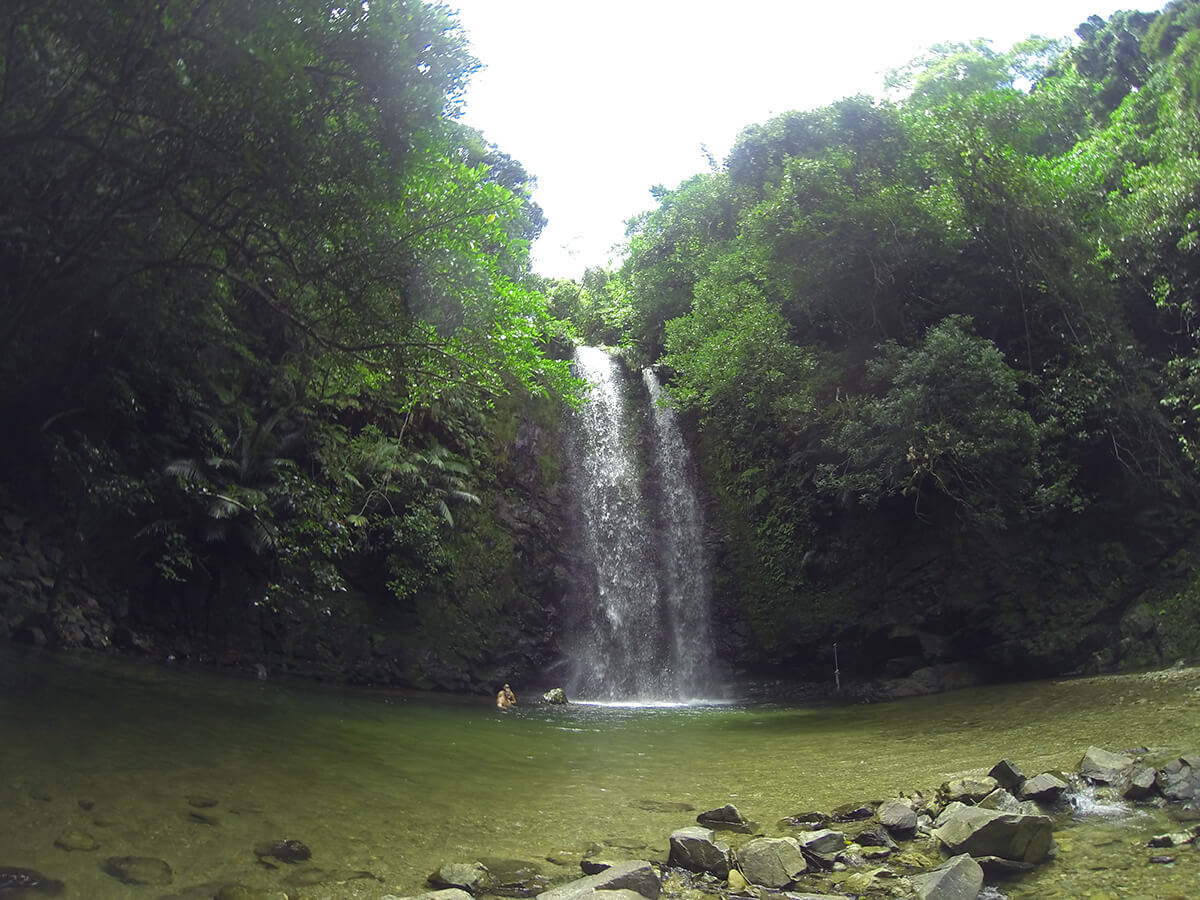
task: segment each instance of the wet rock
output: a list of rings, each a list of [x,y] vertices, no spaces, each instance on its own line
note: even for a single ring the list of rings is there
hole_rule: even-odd
[[[1174,864],[1177,857],[1170,855],[1155,855],[1148,858],[1148,863],[1153,864]]]
[[[185,797],[188,804],[193,807],[201,809],[214,807],[218,805],[218,800],[204,795],[194,794],[190,794]]]
[[[472,896],[466,891],[456,888],[448,888],[428,892],[404,898],[394,897],[394,895],[387,895],[380,900],[388,900],[389,896],[393,900],[473,900]]]
[[[125,884],[136,885],[153,885],[160,886],[172,884],[173,873],[169,865],[162,859],[142,856],[108,857],[102,865],[103,872]]]
[[[530,898],[546,890],[550,880],[540,871],[535,863],[516,859],[486,857],[480,860],[490,875],[491,881],[489,892],[496,896],[519,898]]]
[[[594,857],[590,858],[586,858],[580,861],[580,868],[584,875],[594,875],[604,871],[617,864],[617,860],[604,859]]]
[[[596,875],[586,877],[538,894],[538,900],[590,900],[595,892],[604,891],[604,900],[623,900],[615,892],[629,891],[638,896],[650,900],[657,900],[661,892],[661,881],[651,864],[644,860],[634,860],[616,865]]]
[[[1078,767],[1078,775],[1093,783],[1101,783],[1115,785],[1121,784],[1130,776],[1136,760],[1128,754],[1109,751],[1092,745],[1087,750]]]
[[[977,804],[977,807],[1006,812],[1015,812],[1029,814],[1041,814],[1035,803],[1028,801],[1022,802],[1006,789],[998,788]]]
[[[219,895],[222,890],[228,887],[239,887],[238,883],[227,880],[215,881],[189,885],[169,894],[159,895],[155,900],[212,900]]]
[[[833,823],[846,823],[867,820],[874,816],[878,804],[870,803],[848,803],[835,808],[832,812],[830,818]]]
[[[801,812],[781,819],[778,824],[780,828],[796,827],[812,830],[827,827],[832,821],[827,814],[820,812]]]
[[[1146,845],[1150,848],[1166,848],[1187,845],[1195,842],[1196,838],[1195,834],[1188,832],[1181,832],[1177,833],[1165,834],[1153,836]]]
[[[302,841],[291,839],[279,839],[279,840],[259,842],[252,850],[261,861],[272,858],[280,862],[291,864],[311,859],[312,855],[311,851]]]
[[[1019,786],[1026,777],[1018,765],[1007,758],[999,762],[989,771],[988,775],[995,780],[1000,788],[1010,791]]]
[[[728,845],[714,840],[714,832],[710,829],[694,826],[676,830],[671,834],[668,864],[681,867],[693,872],[707,872],[721,879],[728,877],[730,866]]]
[[[1016,876],[1030,872],[1035,868],[1035,864],[1000,858],[995,856],[980,856],[975,859],[984,870],[985,875],[989,878],[998,879]]]
[[[96,839],[89,833],[77,828],[66,828],[55,840],[55,846],[67,851],[81,851],[88,852],[96,850],[100,845]]]
[[[883,802],[878,809],[878,815],[880,823],[891,835],[899,839],[909,839],[914,835],[917,825],[917,815],[909,801],[902,799],[890,799]]]
[[[560,687],[555,687],[543,694],[543,700],[547,703],[557,705],[566,705],[568,700],[564,690]]]
[[[896,849],[898,845],[886,827],[882,825],[866,828],[855,837],[854,842],[863,847],[886,848],[890,851]],[[913,826],[915,830],[915,814],[913,820]]]
[[[1181,802],[1200,799],[1200,756],[1190,755],[1176,759],[1159,770],[1157,780],[1158,789],[1168,800]]]
[[[212,826],[216,826],[220,824],[218,817],[195,810],[188,811],[188,820],[194,823]]]
[[[753,824],[744,818],[738,809],[733,804],[727,804],[722,807],[700,813],[697,817],[697,822],[704,826],[720,830],[728,830],[747,833],[753,829]]]
[[[1143,800],[1150,796],[1157,788],[1157,773],[1153,767],[1145,765],[1136,765],[1130,776],[1128,783],[1122,791],[1122,796],[1126,799],[1133,801]]]
[[[767,888],[782,889],[792,885],[799,875],[807,871],[808,865],[800,845],[794,837],[760,838],[752,840],[737,852],[738,869],[749,883]]]
[[[1044,803],[1050,803],[1058,799],[1067,790],[1068,786],[1066,782],[1055,775],[1047,772],[1026,780],[1020,785],[1019,794],[1023,800],[1032,800]]]
[[[1047,857],[1053,845],[1051,820],[1048,816],[1001,812],[957,803],[947,808],[937,821],[937,826],[932,833],[951,853],[968,853],[974,856],[994,856],[1023,862],[1036,863]]]
[[[29,868],[0,866],[0,896],[7,896],[11,895],[19,897],[29,892],[45,895],[59,895],[65,887],[64,882],[48,877],[37,871]]]
[[[999,786],[996,780],[990,776],[968,777],[948,781],[941,786],[938,793],[940,799],[945,803],[962,802],[977,803],[993,791]]]
[[[460,888],[472,894],[482,893],[491,886],[491,875],[486,866],[477,860],[472,862],[452,862],[444,863],[428,877],[428,883],[436,888]]]
[[[954,857],[930,872],[913,876],[910,879],[919,900],[975,900],[982,888],[984,875],[981,866],[969,855],[964,853]]]
[[[847,843],[843,832],[829,829],[821,829],[812,832],[799,834],[797,839],[804,853],[809,860],[824,868],[830,868],[836,860],[838,855],[846,849]]]

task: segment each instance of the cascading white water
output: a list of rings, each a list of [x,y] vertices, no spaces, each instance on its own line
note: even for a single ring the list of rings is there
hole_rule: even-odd
[[[592,385],[589,401],[573,416],[569,433],[567,469],[575,531],[573,596],[569,599],[564,642],[569,668],[568,695],[579,700],[642,702],[682,701],[714,696],[707,564],[703,562],[699,503],[694,496],[686,447],[670,409],[654,406],[654,453],[641,452],[641,417],[650,399],[609,354],[597,348],[579,347],[575,359],[575,372]]]

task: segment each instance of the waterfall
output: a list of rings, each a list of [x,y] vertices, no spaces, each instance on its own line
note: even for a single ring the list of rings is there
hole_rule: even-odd
[[[568,436],[567,474],[575,539],[572,595],[568,601],[564,647],[569,667],[568,694],[573,698],[604,701],[680,701],[713,696],[716,688],[709,620],[709,570],[703,543],[701,508],[695,493],[693,465],[671,409],[656,402],[662,388],[651,372],[641,383],[629,379],[623,367],[599,348],[579,347],[575,357],[575,373],[592,384],[588,402],[572,415]],[[648,409],[652,427],[646,429],[650,453],[643,449],[643,423]]]

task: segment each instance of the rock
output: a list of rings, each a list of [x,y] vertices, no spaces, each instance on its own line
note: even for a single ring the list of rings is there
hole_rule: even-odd
[[[169,865],[162,859],[139,856],[129,856],[127,857],[110,857],[104,861],[102,868],[105,873],[123,883],[133,885],[155,885],[160,886],[172,884],[173,873]]]
[[[914,887],[919,900],[975,900],[983,886],[983,871],[979,864],[969,855],[964,853],[947,860],[944,864],[929,872],[911,877],[910,881]]]
[[[693,872],[707,872],[719,878],[726,878],[730,869],[728,844],[714,840],[714,832],[710,829],[694,826],[676,830],[671,834],[668,864],[678,866]]]
[[[543,699],[546,703],[558,705],[564,705],[568,703],[568,700],[564,690],[560,687],[555,687],[548,691],[543,695]]]
[[[519,898],[530,898],[547,889],[550,880],[532,862],[514,859],[488,857],[480,860],[490,875],[491,881],[488,892],[497,896]],[[612,867],[610,862],[605,868]]]
[[[867,803],[849,803],[835,808],[830,817],[831,821],[837,823],[845,823],[865,820],[872,818],[875,814],[877,804]]]
[[[977,804],[978,807],[1005,812],[1013,812],[1036,815],[1042,812],[1033,801],[1020,801],[1007,790],[1002,788],[998,788]]]
[[[262,860],[266,858],[273,858],[281,862],[291,864],[311,859],[312,855],[311,851],[303,842],[293,839],[279,839],[281,840],[258,842],[252,851]]]
[[[796,827],[801,828],[814,829],[827,827],[831,823],[831,819],[827,814],[819,812],[800,812],[780,820],[778,824],[780,828]]]
[[[448,888],[427,892],[407,898],[393,898],[393,900],[473,900],[472,896],[467,892],[461,889],[455,888]],[[386,898],[381,898],[381,900],[386,900]]]
[[[65,886],[63,881],[50,878],[33,869],[18,867],[0,867],[0,896],[6,896],[22,897],[27,892],[31,891],[47,895],[56,895],[62,892]]]
[[[1158,771],[1157,785],[1164,797],[1171,801],[1183,802],[1200,798],[1200,756],[1188,755],[1173,761]]]
[[[216,826],[221,823],[218,817],[191,809],[188,813],[188,820],[194,823],[212,826]]]
[[[190,794],[185,797],[188,804],[195,808],[209,808],[217,806],[219,801],[207,796],[195,794]]]
[[[644,810],[654,812],[688,812],[696,809],[693,805],[683,802],[660,801],[650,800],[640,800],[636,804],[637,807]]]
[[[735,806],[731,804],[727,804],[722,807],[700,813],[697,817],[697,822],[701,825],[720,830],[728,830],[746,833],[753,829],[753,824],[746,820]]]
[[[1137,765],[1133,770],[1126,785],[1122,791],[1122,796],[1126,799],[1133,801],[1143,800],[1151,795],[1157,789],[1157,773],[1153,767],[1145,765]]]
[[[1018,786],[1025,780],[1025,776],[1020,768],[1013,762],[1007,759],[999,761],[987,774],[996,781],[999,787],[1011,791]]]
[[[943,784],[939,790],[938,795],[945,803],[964,802],[977,803],[989,794],[999,786],[996,780],[988,775],[981,777],[968,777],[952,780]]]
[[[77,801],[80,808],[85,811],[91,811],[95,805],[95,801],[90,799],[82,798]]]
[[[799,842],[793,837],[759,838],[750,841],[737,852],[738,869],[749,883],[772,889],[783,889],[794,883],[797,877],[806,871],[808,866]]]
[[[898,845],[885,826],[882,825],[866,828],[855,837],[854,842],[863,847],[882,847],[891,850],[896,849]],[[913,826],[915,830],[915,813]]]
[[[1151,838],[1146,845],[1150,848],[1157,848],[1181,846],[1194,843],[1196,839],[1196,835],[1189,832],[1176,833],[1157,835]]]
[[[1001,812],[957,803],[948,807],[938,819],[938,825],[932,833],[951,853],[968,853],[974,856],[994,856],[1022,862],[1037,863],[1047,857],[1053,845],[1051,820],[1048,816]]]
[[[749,884],[743,875],[736,869],[731,869],[729,873],[727,881],[730,893],[740,893],[744,892],[748,889]]]
[[[1068,783],[1053,774],[1047,772],[1026,780],[1020,785],[1019,794],[1022,799],[1048,803],[1055,801],[1068,789]]]
[[[1148,863],[1153,864],[1174,864],[1177,857],[1170,855],[1155,855],[1148,858]]]
[[[600,900],[635,900],[632,896],[621,897],[621,892],[628,891],[637,896],[651,900],[657,900],[662,888],[660,879],[651,864],[644,860],[633,860],[616,865],[598,874],[573,881],[537,895],[538,900],[591,900],[595,892],[601,891],[605,892]]]
[[[909,839],[914,835],[917,825],[917,816],[909,801],[901,799],[890,799],[883,802],[878,809],[878,815],[880,823],[891,835],[899,839]]]
[[[810,860],[827,869],[836,861],[837,855],[846,849],[847,844],[844,833],[829,829],[821,829],[808,833],[800,834],[797,839],[803,851]]]
[[[67,828],[55,840],[55,846],[67,851],[83,851],[88,852],[96,850],[100,845],[92,835],[87,832],[77,828]]]
[[[1031,863],[1015,861],[993,856],[982,856],[975,859],[984,870],[985,876],[996,879],[1016,876],[1032,871],[1036,866]]]
[[[428,877],[428,883],[437,888],[460,888],[472,894],[481,893],[490,888],[491,876],[487,868],[479,861],[472,862],[454,862],[444,863]]]
[[[1119,785],[1131,774],[1135,761],[1129,754],[1117,753],[1093,746],[1087,750],[1078,767],[1079,775],[1091,782]]]

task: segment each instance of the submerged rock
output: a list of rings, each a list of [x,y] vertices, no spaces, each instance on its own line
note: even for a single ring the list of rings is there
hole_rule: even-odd
[[[747,833],[753,829],[754,825],[746,819],[734,805],[727,804],[719,808],[713,809],[700,813],[697,817],[697,822],[701,825],[720,830],[728,830]]]
[[[491,875],[488,869],[481,861],[455,862],[444,863],[427,878],[430,885],[440,888],[460,888],[472,894],[480,893],[489,888],[491,884]]]
[[[489,873],[491,881],[489,891],[493,895],[515,898],[530,898],[547,889],[549,880],[534,863],[524,860],[501,858],[486,858],[479,860]]]
[[[103,872],[123,883],[133,885],[155,885],[160,886],[172,884],[173,873],[169,865],[162,859],[142,856],[108,857],[102,865]]]
[[[311,859],[312,855],[311,851],[302,841],[291,839],[281,839],[273,841],[266,841],[256,844],[253,851],[261,861],[267,858],[272,858],[281,862],[292,864]]]
[[[96,850],[101,844],[89,833],[77,828],[66,828],[55,840],[55,846],[67,851],[81,851],[88,852]]]
[[[378,880],[374,874],[368,871],[343,869],[327,870],[316,867],[303,867],[292,871],[281,880],[283,884],[290,887],[307,887],[322,884],[341,884],[349,881],[368,879]]]
[[[0,866],[0,897],[13,896],[19,897],[30,891],[46,895],[56,895],[62,892],[65,886],[61,880],[52,879],[33,869],[17,867]]]

